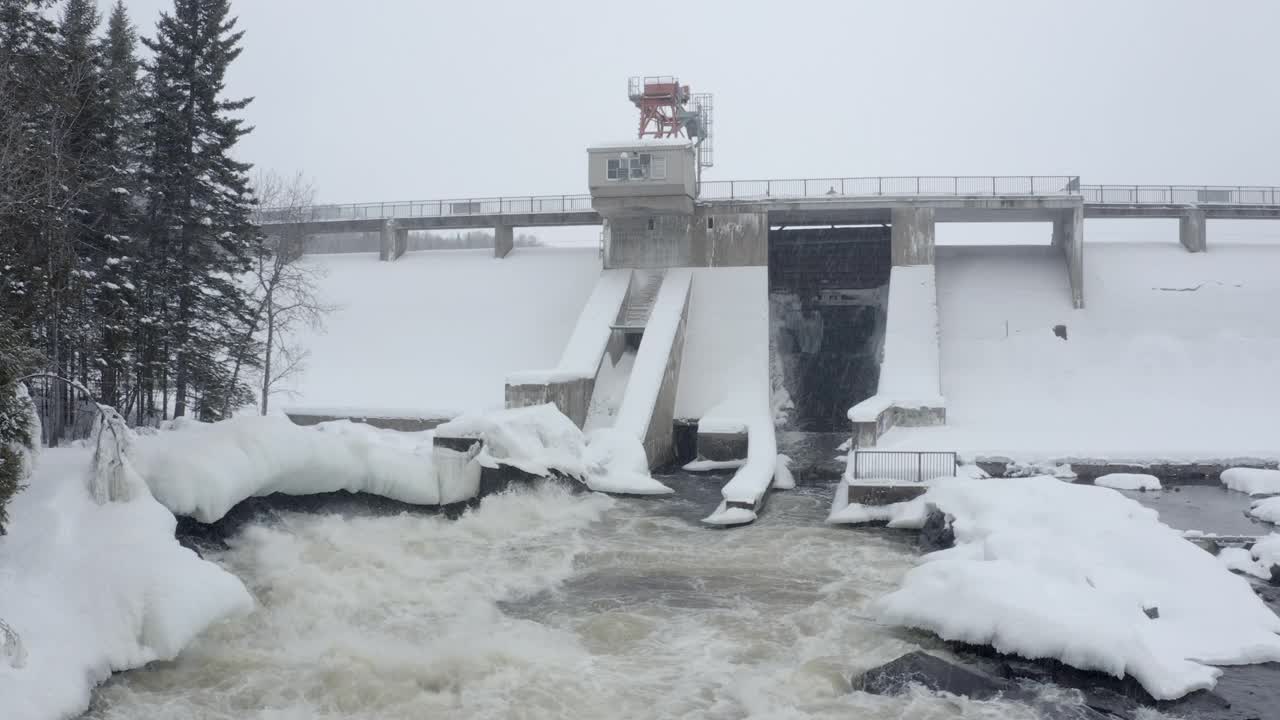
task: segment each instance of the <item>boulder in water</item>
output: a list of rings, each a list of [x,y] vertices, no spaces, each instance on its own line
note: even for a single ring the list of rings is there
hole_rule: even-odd
[[[931,654],[920,651],[914,651],[866,672],[860,677],[852,678],[852,685],[855,690],[882,695],[897,695],[906,691],[910,685],[917,684],[936,692],[945,692],[980,700],[990,699],[1007,691],[1012,687],[1009,682],[974,669],[950,662]]]

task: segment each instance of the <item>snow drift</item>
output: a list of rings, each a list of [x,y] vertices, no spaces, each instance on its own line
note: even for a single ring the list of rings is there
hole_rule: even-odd
[[[1220,478],[1222,482],[1228,489],[1255,495],[1280,495],[1280,470],[1273,470],[1249,468],[1229,468],[1221,473]]]
[[[0,663],[0,707],[6,720],[32,720],[76,716],[88,707],[92,688],[113,672],[140,667],[151,661],[172,659],[207,626],[252,607],[252,598],[238,579],[178,544],[174,537],[175,518],[143,490],[128,501],[97,504],[88,491],[89,449],[46,450],[29,487],[12,504],[14,522],[10,534],[0,540],[0,616],[21,636],[24,652],[13,664]]]
[[[438,504],[441,494],[432,465],[431,433],[397,433],[343,421],[308,427],[297,426],[281,416],[236,418],[212,424],[194,423],[181,430],[139,437],[131,454],[141,475],[145,478],[157,500],[175,514],[190,516],[201,522],[215,522],[245,498],[280,493],[299,495],[340,491],[367,492],[413,504]]]
[[[1273,533],[1259,540],[1250,549],[1238,548],[1222,548],[1217,557],[1228,569],[1246,573],[1265,580],[1270,580],[1272,576],[1272,568],[1280,564],[1280,534]]]
[[[1231,574],[1220,562],[1159,521],[1155,512],[1109,489],[1065,483],[1049,477],[986,480],[940,479],[920,498],[877,513],[900,526],[921,525],[927,509],[938,508],[950,518],[956,546],[929,554],[904,579],[901,587],[876,601],[873,608],[885,622],[928,630],[947,640],[981,644],[1032,659],[1054,658],[1078,668],[1134,677],[1156,699],[1171,699],[1214,685],[1221,671],[1210,666],[1280,661],[1280,620],[1261,602],[1244,579]]]
[[[507,465],[531,474],[544,476],[556,473],[580,480],[593,490],[602,492],[643,495],[672,493],[671,489],[651,477],[643,446],[634,434],[620,429],[602,428],[585,434],[551,403],[462,417],[438,427],[436,431],[442,436],[483,438],[486,444],[477,459],[484,466],[495,467]]]
[[[1095,485],[1119,490],[1132,490],[1155,491],[1163,489],[1158,478],[1149,474],[1129,473],[1112,473],[1097,477],[1094,482]]]

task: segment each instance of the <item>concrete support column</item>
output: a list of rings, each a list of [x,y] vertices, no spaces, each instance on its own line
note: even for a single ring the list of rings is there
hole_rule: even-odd
[[[396,228],[394,231],[394,243],[392,260],[398,259],[406,252],[408,241],[408,228]]]
[[[501,225],[495,226],[495,233],[494,258],[504,258],[514,249],[514,235],[512,226]]]
[[[389,261],[393,259],[396,230],[394,220],[388,219],[383,221],[382,225],[379,232],[379,257],[380,261]]]
[[[1179,218],[1179,238],[1182,245],[1190,252],[1205,252],[1207,248],[1206,221],[1204,210],[1191,208],[1185,211]]]
[[[935,251],[935,212],[933,208],[896,207],[891,210],[891,252],[893,266],[930,265],[934,263]]]
[[[1065,210],[1053,220],[1053,232],[1052,245],[1063,252],[1071,287],[1073,307],[1078,309],[1084,307],[1083,268],[1083,254],[1084,250],[1083,233],[1083,205],[1069,210]]]

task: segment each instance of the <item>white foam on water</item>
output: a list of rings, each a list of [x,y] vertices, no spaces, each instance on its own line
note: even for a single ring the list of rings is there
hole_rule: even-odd
[[[245,580],[260,602],[252,616],[215,626],[175,660],[119,676],[99,691],[89,718],[143,720],[164,718],[314,720],[345,718],[745,718],[1035,718],[1027,705],[945,698],[922,691],[891,699],[850,691],[850,676],[914,649],[910,635],[880,627],[865,616],[867,601],[893,588],[913,561],[908,546],[878,534],[821,526],[826,498],[801,494],[775,495],[761,521],[746,530],[724,532],[701,528],[695,520],[706,499],[689,503],[689,517],[657,514],[655,501],[609,499],[548,484],[487,498],[481,508],[455,521],[418,515],[367,517],[288,514],[276,525],[250,527],[233,540],[231,550],[216,558]]]

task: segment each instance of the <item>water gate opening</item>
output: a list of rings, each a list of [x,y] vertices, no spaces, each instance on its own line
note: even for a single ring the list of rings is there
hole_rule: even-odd
[[[847,409],[876,393],[886,317],[885,308],[891,261],[889,227],[880,226],[771,229],[769,236],[769,268],[771,365],[775,399],[789,398],[790,407],[779,415],[779,429],[809,432],[848,432]]]

